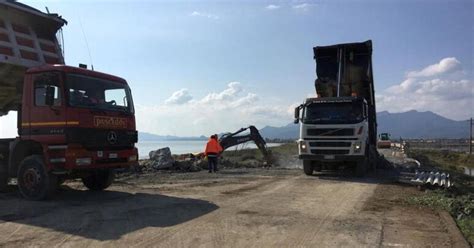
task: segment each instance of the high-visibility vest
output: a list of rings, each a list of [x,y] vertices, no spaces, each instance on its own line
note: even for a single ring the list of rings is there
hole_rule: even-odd
[[[216,139],[210,138],[207,143],[206,146],[204,154],[207,156],[209,154],[219,154],[223,149],[219,143]]]

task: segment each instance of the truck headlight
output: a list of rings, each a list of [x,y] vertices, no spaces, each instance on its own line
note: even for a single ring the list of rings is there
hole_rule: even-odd
[[[91,158],[77,158],[75,162],[77,163],[75,164],[79,166],[86,165],[90,165],[92,161]]]
[[[129,157],[128,160],[129,162],[133,162],[137,161],[137,155],[133,155]]]
[[[305,142],[304,141],[300,141],[299,145],[300,147],[300,151],[303,152],[307,152],[307,146]]]
[[[353,145],[354,149],[354,153],[358,153],[360,152],[362,147],[362,143],[360,142],[355,142]]]

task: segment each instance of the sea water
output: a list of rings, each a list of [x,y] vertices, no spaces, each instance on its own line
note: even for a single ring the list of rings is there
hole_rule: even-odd
[[[149,151],[155,150],[166,147],[170,148],[172,154],[198,153],[202,152],[204,151],[207,140],[176,140],[172,141],[139,141],[136,145],[138,149],[140,159],[145,159],[149,158]],[[251,142],[228,148],[228,150],[257,148],[255,144]],[[271,147],[281,145],[278,143],[267,143],[267,147]]]

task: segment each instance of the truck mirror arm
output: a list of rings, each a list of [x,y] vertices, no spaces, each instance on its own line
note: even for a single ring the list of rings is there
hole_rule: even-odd
[[[53,106],[54,104],[54,98],[55,88],[50,86],[46,86],[45,91],[45,104],[49,106]]]

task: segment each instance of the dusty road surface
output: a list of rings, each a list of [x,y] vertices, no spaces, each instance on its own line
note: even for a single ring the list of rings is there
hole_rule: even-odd
[[[401,200],[402,195],[419,193],[412,188],[393,185],[375,176],[362,180],[336,177],[329,175],[305,177],[301,170],[234,169],[212,174],[205,172],[180,174],[162,173],[123,178],[106,192],[87,192],[79,182],[67,182],[53,200],[42,202],[31,202],[21,199],[16,191],[0,195],[0,247],[24,246],[55,247],[300,247],[468,247],[451,218],[445,213],[404,205]]]

